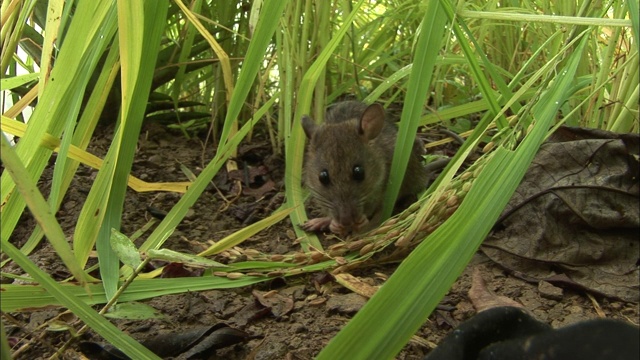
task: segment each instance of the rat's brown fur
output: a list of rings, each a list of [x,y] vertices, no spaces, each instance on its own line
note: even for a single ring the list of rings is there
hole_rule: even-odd
[[[333,232],[342,235],[367,231],[378,225],[382,221],[381,212],[397,135],[397,130],[394,124],[386,117],[382,106],[375,104],[369,106],[360,102],[348,101],[334,104],[325,114],[325,122],[321,125],[317,125],[306,115],[301,121],[309,141],[304,170],[304,182],[325,213],[325,217],[312,219],[302,225],[303,229],[310,231],[320,231],[328,228]],[[426,187],[427,173],[421,163],[420,156],[424,151],[420,141],[416,139],[399,196],[401,198],[418,193]],[[364,178],[357,180],[353,170],[357,166],[364,170]],[[325,169],[329,179],[328,184],[323,184],[320,179],[320,173]]]

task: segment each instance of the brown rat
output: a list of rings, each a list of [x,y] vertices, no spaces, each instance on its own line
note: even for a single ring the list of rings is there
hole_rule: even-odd
[[[385,115],[383,107],[378,104],[367,105],[357,101],[344,101],[331,106],[325,116],[325,122],[320,125],[307,116],[303,116],[302,125],[309,141],[304,169],[304,182],[323,211],[325,217],[311,219],[300,226],[307,231],[320,231],[328,229],[337,234],[344,235],[369,231],[382,222],[382,208],[397,135],[397,128]],[[421,163],[421,155],[424,151],[421,141],[416,138],[398,199],[416,194],[425,188],[428,176],[427,172]]]

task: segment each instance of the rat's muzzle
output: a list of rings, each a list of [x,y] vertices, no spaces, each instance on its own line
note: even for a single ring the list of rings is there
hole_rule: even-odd
[[[336,234],[344,236],[351,234],[355,234],[361,232],[366,226],[369,221],[367,217],[363,214],[361,214],[357,217],[352,216],[352,214],[348,214],[346,217],[345,214],[338,214],[338,218],[334,217],[331,222],[329,227],[330,231]]]

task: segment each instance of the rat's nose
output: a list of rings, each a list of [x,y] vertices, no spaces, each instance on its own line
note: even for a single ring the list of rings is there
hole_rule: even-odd
[[[352,209],[345,211],[340,211],[337,216],[332,222],[330,226],[330,230],[335,233],[343,235],[347,235],[353,233],[358,233],[368,222],[367,218],[364,214],[356,212]]]
[[[337,220],[340,225],[345,228],[351,229],[351,227],[355,224],[358,217],[357,211],[351,206],[349,206],[342,209],[338,212]]]

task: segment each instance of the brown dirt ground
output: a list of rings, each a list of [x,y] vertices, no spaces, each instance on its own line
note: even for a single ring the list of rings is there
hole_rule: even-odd
[[[165,316],[165,320],[115,320],[116,325],[133,336],[141,339],[165,332],[179,333],[195,327],[223,323],[251,334],[253,339],[218,351],[210,359],[310,359],[320,351],[354,315],[366,300],[334,282],[317,285],[317,274],[309,274],[238,289],[205,291],[160,297],[144,301]],[[559,295],[540,290],[538,285],[519,279],[478,253],[428,320],[398,355],[396,359],[420,359],[458,324],[476,313],[468,295],[473,270],[477,269],[491,291],[520,303],[540,320],[556,327],[603,316],[638,323],[638,305],[586,294],[580,290],[563,289]],[[251,144],[241,147],[239,164],[261,169],[263,174],[248,193],[236,197],[225,173],[214,180],[218,190],[211,184],[164,246],[182,252],[196,253],[208,247],[207,240],[217,240],[269,214],[282,202],[284,161],[271,153],[269,143],[257,136]],[[180,169],[181,164],[197,174],[213,155],[213,145],[203,146],[202,140],[195,138],[188,140],[178,133],[168,133],[159,125],[147,124],[143,129],[132,173],[144,181],[155,182],[187,181]],[[49,332],[37,327],[59,314],[64,309],[48,309],[3,315],[3,321],[15,350],[26,344],[17,359],[34,359],[47,358],[69,338],[69,332]],[[129,189],[125,203],[121,232],[130,235],[146,223],[151,216],[146,209],[150,206],[166,212],[181,198],[177,193],[136,193]],[[70,234],[97,171],[81,166],[57,216],[66,233]],[[300,249],[291,240],[291,223],[287,220],[257,235],[241,246],[272,254],[283,254]],[[267,291],[275,289],[294,300],[293,311],[279,317],[268,315],[253,317],[257,310],[253,290]],[[54,277],[62,279],[68,274],[44,241],[30,258]],[[361,269],[353,274],[372,285],[379,285],[394,272],[398,264],[387,264]],[[34,222],[27,212],[22,218],[11,239],[14,244],[21,246],[33,230]],[[103,130],[104,134],[91,143],[90,152],[103,157],[111,140],[110,130]],[[74,359],[82,358],[76,346],[65,352],[65,358]],[[23,273],[11,262],[2,272]],[[101,342],[100,337],[89,332],[83,340]],[[222,193],[232,202],[228,207],[221,197]],[[40,186],[46,193],[48,181],[41,181]],[[12,281],[3,276],[3,283]]]

